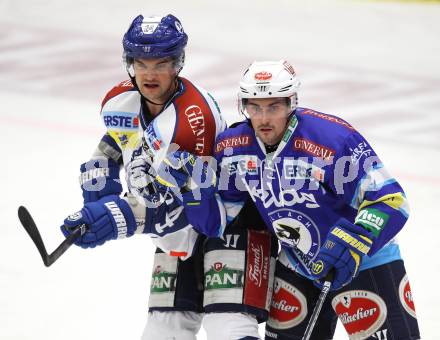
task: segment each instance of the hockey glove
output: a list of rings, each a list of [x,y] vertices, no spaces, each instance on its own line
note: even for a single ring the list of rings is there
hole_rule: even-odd
[[[332,267],[334,270],[334,279],[332,283],[332,290],[337,290],[351,282],[351,280],[357,276],[364,256],[367,255],[372,245],[372,236],[368,231],[361,227],[353,224],[346,220],[341,218],[330,230],[325,241],[316,258],[312,270],[312,274],[316,277],[315,285],[322,289],[323,279]]]
[[[215,170],[211,168],[210,164],[201,158],[193,155],[186,151],[176,151],[167,155],[159,168],[156,178],[157,185],[171,189],[173,193],[183,204],[188,205],[200,204],[201,201],[213,197],[216,191],[217,180]]]
[[[152,166],[153,159],[151,157],[145,149],[143,144],[133,151],[131,159],[126,165],[126,171],[127,185],[129,190],[140,202],[144,201],[145,205],[149,203],[148,196],[155,192],[152,187],[156,174]]]
[[[95,202],[86,203],[80,211],[71,215],[64,220],[64,224],[60,227],[63,234],[67,237],[78,225],[85,224],[87,230],[81,237],[76,240],[75,244],[84,248],[92,248],[105,242],[112,239],[118,239],[128,237],[133,235],[136,229],[136,221],[131,209],[126,201],[115,195],[109,195]]]
[[[122,187],[119,176],[119,166],[114,160],[103,158],[98,159],[93,159],[86,163],[82,164],[80,168],[81,174],[79,179],[81,187],[83,193],[84,203],[94,202],[107,195],[119,195],[122,191]]]

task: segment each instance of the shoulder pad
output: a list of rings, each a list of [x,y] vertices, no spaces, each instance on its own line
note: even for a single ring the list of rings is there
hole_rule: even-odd
[[[240,121],[232,123],[229,127],[230,128],[234,128],[240,125],[241,124],[250,123],[246,120],[242,121]]]
[[[132,80],[125,80],[112,88],[106,95],[103,100],[101,104],[101,109],[102,109],[108,100],[124,92],[135,90],[135,88],[131,81]]]
[[[333,115],[323,113],[310,109],[298,108],[296,114],[305,117],[312,117],[320,121],[324,124],[328,123],[328,125],[335,124],[339,126],[343,127],[351,131],[355,131],[355,129],[347,122],[341,118],[338,117]]]

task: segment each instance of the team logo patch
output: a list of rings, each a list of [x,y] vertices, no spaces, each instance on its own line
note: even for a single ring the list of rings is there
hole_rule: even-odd
[[[369,147],[365,141],[358,143],[358,145],[354,148],[349,148],[349,149],[351,153],[351,160],[353,164],[358,164],[359,161],[363,156],[368,157],[373,153],[373,150]]]
[[[315,258],[319,249],[320,241],[320,236],[318,228],[312,219],[303,213],[298,211],[284,208],[275,211],[269,214],[269,218],[271,219],[273,229],[280,240],[292,247],[296,248],[306,255],[311,259]]]
[[[343,292],[334,297],[332,301],[332,306],[346,330],[351,340],[359,340],[367,338],[372,335],[383,325],[387,315],[387,309],[385,303],[381,297],[369,291],[361,290],[353,290],[351,291]]]
[[[412,317],[416,318],[416,314],[414,302],[413,297],[410,286],[408,277],[406,274],[402,279],[399,285],[399,295],[400,301],[406,312],[412,316]]]
[[[270,327],[277,329],[286,329],[291,328],[301,323],[305,318],[307,314],[307,304],[305,296],[294,286],[287,282],[277,277],[276,276],[274,283],[274,291],[271,304],[270,314],[267,323]]]

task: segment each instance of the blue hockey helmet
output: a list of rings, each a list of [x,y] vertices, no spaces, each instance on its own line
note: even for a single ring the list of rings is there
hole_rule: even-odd
[[[140,15],[135,18],[123,38],[124,60],[128,67],[135,58],[153,58],[174,57],[178,62],[178,68],[183,67],[184,57],[184,49],[187,43],[188,37],[184,31],[181,22],[174,16],[170,14],[163,17],[144,17]]]

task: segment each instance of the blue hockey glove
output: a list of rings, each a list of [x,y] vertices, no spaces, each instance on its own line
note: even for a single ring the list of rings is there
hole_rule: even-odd
[[[334,278],[332,284],[332,290],[337,290],[351,282],[352,279],[358,275],[360,266],[362,262],[363,257],[367,255],[372,245],[372,236],[368,231],[361,227],[353,224],[346,220],[341,218],[330,230],[325,241],[318,254],[313,266],[312,273],[316,277],[315,285],[322,289],[323,279],[332,267],[334,270]]]
[[[156,178],[156,185],[169,188],[177,198],[185,204],[198,204],[203,200],[215,196],[217,180],[215,170],[211,168],[208,162],[199,157],[193,155],[186,151],[176,151],[167,155],[159,168]]]
[[[84,248],[92,248],[98,245],[101,245],[108,240],[128,237],[133,235],[136,229],[136,221],[131,209],[127,202],[116,195],[109,195],[95,202],[86,203],[80,211],[71,215],[64,220],[64,224],[60,227],[63,234],[67,237],[78,225],[85,224],[87,230],[81,237],[76,240],[75,244]]]
[[[81,174],[79,178],[80,183],[83,193],[84,203],[94,202],[107,195],[119,195],[122,191],[122,187],[119,176],[119,166],[114,160],[103,158],[98,159],[93,159],[86,163],[82,164],[80,168]]]

